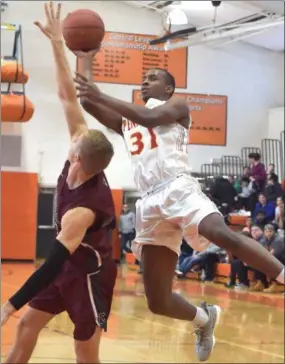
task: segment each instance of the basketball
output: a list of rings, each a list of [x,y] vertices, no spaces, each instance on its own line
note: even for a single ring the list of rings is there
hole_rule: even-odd
[[[63,36],[65,40],[67,47],[72,51],[83,51],[85,52],[97,49],[99,48],[105,33],[105,26],[103,21],[99,15],[95,12],[91,10],[84,9],[80,9],[73,12],[69,13],[66,17],[63,22]]]

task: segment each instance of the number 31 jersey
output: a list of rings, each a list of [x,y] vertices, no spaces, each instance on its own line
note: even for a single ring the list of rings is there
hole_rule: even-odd
[[[137,188],[141,193],[147,192],[153,186],[164,180],[178,175],[184,173],[190,173],[187,149],[189,130],[176,122],[163,126],[159,126],[152,128],[148,128],[138,125],[123,117],[122,128],[126,145],[131,158],[132,167],[134,180]],[[145,106],[150,109],[157,107],[165,103],[165,101],[154,99],[149,99]]]

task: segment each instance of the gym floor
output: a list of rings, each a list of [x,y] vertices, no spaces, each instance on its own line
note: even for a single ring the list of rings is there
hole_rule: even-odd
[[[256,293],[228,291],[222,285],[212,284],[204,284],[194,281],[175,281],[175,289],[197,305],[203,300],[220,305],[224,309],[220,324],[216,332],[217,340],[216,348],[209,362],[214,363],[284,363],[284,298],[282,294],[272,295]],[[190,333],[193,329],[191,324],[153,315],[148,311],[144,297],[141,276],[126,267],[119,269],[113,306],[108,328],[108,333],[104,334],[101,349],[101,362],[106,363],[183,363],[196,362],[194,350],[195,337]],[[62,314],[54,319],[42,332],[36,349],[30,363],[75,363],[72,335],[73,329],[72,324],[66,314]],[[35,267],[31,264],[13,264],[3,263],[2,268],[2,304],[17,289],[32,272]],[[3,361],[13,340],[17,323],[25,308],[13,316],[2,329],[1,353]]]

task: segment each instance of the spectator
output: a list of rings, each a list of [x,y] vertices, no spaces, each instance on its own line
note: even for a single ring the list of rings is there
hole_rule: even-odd
[[[178,259],[178,263],[176,269],[176,273],[178,276],[179,277],[183,277],[184,275],[180,268],[184,260],[191,257],[193,254],[193,248],[184,240],[186,239],[182,239],[182,243],[180,249],[180,254]]]
[[[230,257],[231,266],[230,279],[229,283],[226,284],[226,287],[229,288],[243,289],[247,289],[249,285],[248,276],[248,267],[238,258],[234,256],[232,258]],[[241,233],[244,235],[250,237],[252,237],[250,233],[246,231]],[[239,281],[239,283],[237,286],[236,281],[237,277]],[[262,237],[262,232],[260,229],[260,231]]]
[[[276,233],[273,226],[269,224],[265,228],[264,234],[266,237],[269,244],[268,247],[271,253],[283,264],[285,264],[285,254],[284,239],[279,236]],[[280,287],[277,283],[276,281],[270,281],[270,285],[269,288],[264,290],[264,292],[269,293],[275,293],[280,292]]]
[[[262,210],[260,210],[257,214],[255,219],[254,222],[261,230],[263,230],[266,224],[265,217],[265,212]]]
[[[206,281],[213,281],[215,277],[215,270],[216,264],[219,260],[219,254],[221,254],[223,250],[214,244],[210,244],[208,248],[202,252],[193,252],[193,255],[188,257],[183,260],[179,266],[180,270],[184,275],[191,271],[199,271],[203,270],[205,274],[203,280]]]
[[[231,176],[228,176],[228,179],[231,184],[234,188],[236,192],[236,193],[240,193],[241,191],[241,185],[238,179],[236,179],[233,175],[229,175]]]
[[[121,256],[122,256],[124,252],[131,252],[130,246],[131,242],[135,237],[135,214],[131,211],[129,209],[128,205],[124,203],[122,214],[120,215],[119,222],[119,236],[121,240]]]
[[[228,205],[228,210],[231,211],[234,209],[236,202],[237,198],[237,194],[236,191],[229,181],[229,180],[222,177],[216,178],[216,179],[214,183],[211,187],[210,192],[211,195],[213,200],[216,204],[219,207],[224,204]]]
[[[246,166],[243,168],[243,177],[248,177],[248,179],[251,175],[250,167]]]
[[[283,190],[280,183],[278,181],[278,176],[275,174],[273,173],[269,175],[268,179],[268,183],[265,190],[265,195],[267,199],[267,201],[273,201],[275,202],[277,198],[282,196],[284,191]]]
[[[268,250],[278,259],[282,262],[285,261],[284,256],[284,244],[282,240],[276,233],[273,224],[267,224],[264,229],[264,234],[259,241],[261,245]],[[269,292],[276,288],[276,284],[272,282],[270,290],[268,290],[268,283],[266,275],[263,273],[252,268],[256,282],[251,288],[252,291],[262,291]]]
[[[276,200],[275,216],[275,220],[276,218],[280,213],[280,204],[284,203],[283,200],[283,198],[282,197],[278,197]]]
[[[242,233],[248,233],[251,234],[251,229],[253,225],[253,221],[252,217],[247,217],[246,221],[245,222],[245,227],[243,228]],[[243,234],[245,235],[247,234]]]
[[[261,157],[259,153],[250,153],[248,156],[251,166],[251,174],[250,178],[253,183],[253,188],[258,192],[262,192],[264,189],[266,181],[266,173],[264,164],[261,163]]]
[[[264,194],[260,193],[258,197],[258,201],[255,208],[253,216],[256,223],[256,218],[258,213],[262,211],[263,212],[265,213],[265,223],[269,223],[269,222],[273,221],[275,214],[275,204],[271,202],[268,202]]]
[[[275,164],[271,163],[267,168],[267,169],[266,173],[268,177],[272,174],[275,174]]]
[[[249,178],[247,177],[243,177],[241,180],[241,193],[239,193],[239,204],[240,208],[245,208],[243,209],[248,210],[249,206],[249,200],[250,196],[254,191],[252,187],[252,183],[251,183]]]
[[[279,227],[277,228],[284,231],[285,227],[285,220],[284,201],[280,198],[278,199],[277,200],[277,206],[275,210],[275,216],[274,223]]]

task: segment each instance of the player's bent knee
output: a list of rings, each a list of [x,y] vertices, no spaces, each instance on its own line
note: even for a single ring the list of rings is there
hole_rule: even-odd
[[[20,320],[17,326],[17,332],[18,336],[22,336],[22,335],[30,337],[37,337],[40,331],[40,330],[35,323],[33,325],[33,322],[29,319],[24,316],[20,319]]]

